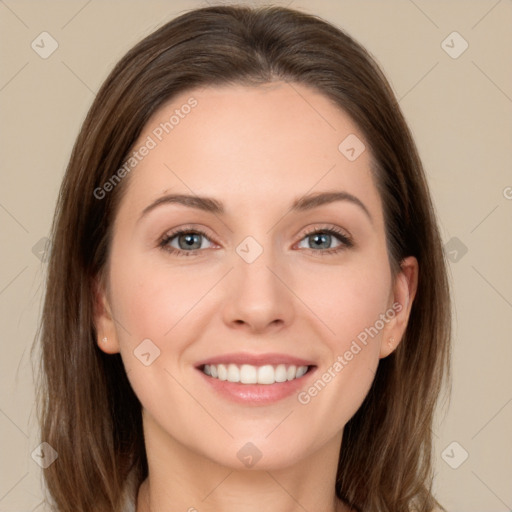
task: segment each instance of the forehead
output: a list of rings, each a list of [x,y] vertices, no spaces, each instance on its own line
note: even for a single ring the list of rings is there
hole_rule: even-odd
[[[310,192],[329,190],[342,190],[358,196],[367,203],[376,203],[378,209],[380,200],[372,179],[370,151],[358,127],[347,114],[321,93],[304,85],[280,82],[256,86],[232,85],[200,88],[181,93],[159,109],[147,123],[134,147],[151,146],[130,174],[126,200],[140,209],[148,202],[169,191],[218,197],[234,208],[256,206],[264,208],[271,204],[281,205]]]

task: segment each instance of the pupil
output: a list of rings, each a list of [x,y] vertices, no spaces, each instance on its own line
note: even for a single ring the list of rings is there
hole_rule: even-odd
[[[316,246],[322,246],[322,248],[328,248],[329,246],[330,239],[330,235],[323,233],[319,234],[317,234],[313,235],[313,237],[315,244],[319,244]]]
[[[199,239],[200,235],[198,234],[188,234],[186,235],[182,235],[182,237],[180,237],[180,242],[184,239],[184,243],[185,247],[180,243],[180,248],[200,248],[201,244]],[[195,243],[198,247],[192,247]]]

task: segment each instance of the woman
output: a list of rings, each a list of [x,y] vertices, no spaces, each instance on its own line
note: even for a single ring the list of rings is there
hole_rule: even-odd
[[[430,511],[440,506],[432,495],[432,422],[436,401],[449,367],[449,293],[440,238],[423,170],[410,133],[385,77],[365,50],[345,33],[320,19],[291,9],[226,6],[193,10],[173,20],[140,42],[119,62],[99,91],[75,144],[57,205],[42,327],[41,437],[58,452],[58,458],[44,473],[55,511],[108,511],[215,510]]]

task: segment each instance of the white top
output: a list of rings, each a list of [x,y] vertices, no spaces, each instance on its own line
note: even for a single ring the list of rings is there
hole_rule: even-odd
[[[136,507],[135,502],[130,499],[126,500],[122,510],[124,512],[136,512]]]
[[[136,487],[134,479],[134,474],[132,470],[127,479],[123,493],[123,501],[122,512],[136,512],[136,497],[138,489]]]

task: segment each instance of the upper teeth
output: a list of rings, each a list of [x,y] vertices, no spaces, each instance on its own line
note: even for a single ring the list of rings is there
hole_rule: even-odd
[[[205,374],[217,379],[235,383],[240,382],[244,384],[272,384],[302,377],[308,371],[308,366],[300,366],[279,364],[275,367],[271,365],[257,366],[246,364],[240,366],[233,364],[224,365],[223,363],[216,365],[205,365],[202,370]]]

